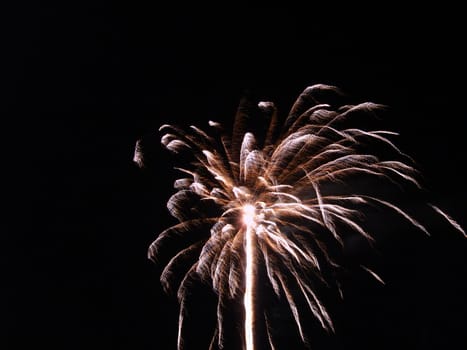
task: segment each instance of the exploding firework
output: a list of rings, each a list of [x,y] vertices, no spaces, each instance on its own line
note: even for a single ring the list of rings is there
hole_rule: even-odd
[[[243,307],[243,349],[255,350],[255,331],[261,321],[270,348],[274,349],[274,318],[269,309],[260,309],[257,292],[259,281],[266,283],[277,298],[285,300],[303,343],[308,342],[301,315],[308,311],[325,331],[334,332],[333,320],[316,287],[320,285],[341,289],[337,275],[341,265],[335,252],[341,250],[347,237],[357,235],[371,243],[376,237],[364,214],[367,208],[385,209],[402,220],[428,234],[428,229],[412,214],[397,202],[390,193],[406,186],[419,190],[421,186],[412,160],[397,147],[393,140],[396,133],[369,127],[383,106],[368,102],[357,104],[339,104],[342,94],[335,86],[315,85],[305,89],[293,105],[284,122],[280,122],[280,115],[272,102],[252,103],[248,98],[241,101],[230,132],[217,122],[210,121],[208,133],[193,125],[189,130],[165,124],[160,129],[164,134],[160,142],[169,150],[190,161],[178,169],[184,175],[173,183],[177,192],[167,202],[168,211],[180,222],[161,233],[149,248],[149,257],[156,261],[169,242],[174,239],[186,240],[161,273],[161,281],[165,289],[177,288],[180,307],[178,338],[178,348],[182,349],[187,296],[193,279],[208,281],[217,295],[217,320],[210,348],[223,348],[226,306],[230,300],[241,300]],[[461,227],[438,207],[428,204],[430,209],[465,235]],[[142,148],[138,142],[134,161],[143,166]],[[175,278],[186,261],[191,261],[181,279]],[[380,282],[380,277],[367,266],[361,266]]]

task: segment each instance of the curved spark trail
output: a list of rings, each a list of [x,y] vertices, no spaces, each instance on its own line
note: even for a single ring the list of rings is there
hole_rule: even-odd
[[[245,99],[240,103],[231,133],[218,122],[209,122],[210,131],[206,132],[195,126],[189,130],[165,124],[159,129],[165,133],[161,140],[162,145],[182,158],[185,166],[177,169],[184,175],[173,183],[177,191],[167,202],[168,211],[180,222],[161,233],[149,248],[149,257],[156,261],[167,244],[175,244],[181,249],[165,266],[160,280],[167,291],[176,286],[180,305],[178,347],[182,350],[187,297],[191,282],[200,278],[210,283],[217,296],[217,322],[210,348],[222,348],[224,342],[226,305],[233,300],[244,300],[244,346],[246,350],[254,350],[256,323],[264,321],[270,348],[274,350],[274,318],[270,309],[260,309],[261,301],[256,292],[259,281],[265,280],[277,299],[286,301],[303,343],[308,342],[302,319],[305,306],[327,333],[335,331],[332,319],[318,291],[318,285],[340,289],[337,273],[340,267],[335,247],[343,248],[348,237],[358,235],[372,243],[374,235],[365,215],[366,210],[377,206],[428,234],[428,230],[411,211],[387,193],[401,193],[403,188],[420,189],[417,170],[413,167],[411,158],[399,150],[392,139],[397,133],[371,128],[375,115],[383,106],[368,102],[357,104],[338,104],[343,95],[335,86],[314,85],[304,90],[293,105],[284,122],[279,122],[279,113],[272,102],[261,102],[256,105]],[[463,229],[449,216],[436,206],[429,206],[433,213],[465,235]],[[143,167],[142,147],[138,142],[134,162]],[[365,265],[361,268],[380,281],[379,276]],[[180,271],[184,272],[183,278],[179,278]]]

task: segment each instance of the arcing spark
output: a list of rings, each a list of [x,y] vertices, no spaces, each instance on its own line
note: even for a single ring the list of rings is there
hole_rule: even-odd
[[[371,205],[387,209],[428,234],[428,230],[412,215],[384,195],[373,194],[375,186],[353,187],[353,181],[373,181],[378,184],[377,188],[407,184],[420,188],[416,169],[410,165],[411,159],[400,151],[391,139],[393,132],[354,127],[364,118],[372,118],[382,106],[370,103],[336,105],[333,101],[341,98],[341,92],[335,86],[315,85],[304,90],[292,107],[284,123],[280,124],[276,108],[271,102],[260,102],[256,107],[247,100],[242,101],[238,109],[232,132],[228,133],[220,123],[208,122],[213,132],[207,133],[194,125],[189,132],[175,126],[164,125],[159,129],[165,133],[160,141],[167,149],[182,156],[191,156],[192,160],[188,166],[179,169],[185,176],[175,181],[176,192],[167,203],[168,211],[181,222],[163,231],[149,248],[149,258],[156,260],[167,242],[176,237],[186,237],[187,242],[169,262],[162,273],[161,281],[168,290],[174,282],[173,277],[181,262],[191,258],[192,264],[177,287],[180,306],[178,349],[182,349],[185,305],[190,280],[197,276],[211,283],[218,297],[217,324],[211,344],[211,348],[223,346],[225,305],[227,301],[244,297],[244,349],[254,350],[255,303],[255,287],[259,279],[257,274],[264,273],[270,286],[279,299],[285,297],[303,342],[308,341],[301,321],[303,310],[299,310],[298,303],[305,303],[324,330],[331,332],[335,330],[330,315],[315,289],[316,283],[339,286],[332,272],[339,270],[339,264],[329,248],[333,243],[342,248],[348,233],[356,233],[371,242],[374,236],[366,224],[362,209]],[[269,332],[270,320],[267,310],[263,310],[270,347],[274,350],[274,336]],[[433,210],[465,235],[461,227],[434,205]],[[362,267],[376,278],[381,279],[367,267]],[[142,164],[141,154],[138,150],[137,163]],[[252,119],[256,112],[262,119]]]

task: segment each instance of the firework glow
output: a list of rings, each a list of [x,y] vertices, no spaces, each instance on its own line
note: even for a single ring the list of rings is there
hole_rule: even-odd
[[[253,103],[248,99],[241,100],[231,130],[211,120],[207,132],[194,125],[187,129],[173,125],[163,125],[161,143],[170,151],[189,161],[177,169],[183,175],[173,183],[176,193],[168,200],[167,209],[180,223],[164,230],[151,245],[148,251],[149,258],[156,261],[170,241],[181,242],[178,251],[165,266],[160,280],[166,290],[176,289],[180,307],[178,338],[178,350],[183,348],[184,323],[186,315],[186,299],[192,279],[198,278],[209,283],[217,296],[217,319],[211,343],[211,349],[224,347],[226,303],[232,300],[243,300],[243,349],[254,350],[257,342],[255,331],[262,321],[270,348],[275,350],[274,319],[268,309],[261,309],[260,296],[256,291],[260,281],[265,281],[275,297],[286,301],[300,338],[305,345],[309,341],[302,320],[303,313],[310,313],[325,332],[335,332],[332,316],[317,290],[316,285],[334,286],[341,293],[341,287],[335,273],[341,267],[332,247],[343,248],[348,235],[359,235],[371,244],[376,238],[364,214],[366,208],[382,209],[429,235],[429,229],[416,216],[377,188],[399,191],[404,185],[417,190],[422,188],[412,159],[401,151],[394,142],[395,132],[373,128],[373,123],[384,106],[368,102],[353,104],[337,103],[344,94],[334,86],[318,84],[307,88],[299,95],[283,122],[275,105],[270,102]],[[465,236],[463,229],[438,207],[427,203],[429,209]],[[141,146],[138,142],[134,161],[142,166]],[[362,265],[362,269],[378,280],[383,281],[370,267]],[[179,272],[183,265],[183,279],[174,278]],[[361,186],[366,182],[378,185]]]

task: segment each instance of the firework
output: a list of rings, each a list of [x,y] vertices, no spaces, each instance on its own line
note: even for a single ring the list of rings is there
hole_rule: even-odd
[[[252,103],[248,98],[241,101],[230,133],[221,123],[210,121],[208,133],[193,125],[187,130],[173,125],[162,125],[162,145],[185,160],[184,167],[177,168],[183,175],[173,183],[177,192],[167,202],[168,211],[180,222],[161,233],[149,248],[149,257],[156,261],[168,242],[176,238],[183,241],[177,254],[171,258],[161,274],[161,282],[166,290],[176,287],[180,306],[178,338],[178,349],[182,348],[187,295],[190,289],[190,281],[199,278],[210,283],[217,296],[217,321],[210,348],[222,348],[225,329],[225,305],[232,300],[241,300],[243,304],[243,347],[247,350],[255,349],[255,327],[261,321],[271,349],[274,349],[273,318],[266,309],[260,309],[256,292],[259,281],[265,281],[277,297],[286,301],[303,343],[307,343],[307,336],[302,324],[302,314],[309,311],[325,331],[334,332],[333,319],[315,287],[319,284],[341,289],[337,275],[340,265],[335,251],[343,248],[346,237],[357,234],[372,243],[375,236],[364,215],[365,208],[374,207],[385,209],[428,235],[428,229],[415,216],[401,206],[385,191],[374,191],[383,188],[397,191],[406,186],[420,190],[419,175],[410,157],[400,151],[393,140],[397,133],[370,127],[383,106],[374,103],[338,104],[343,95],[335,86],[315,85],[305,89],[298,98],[283,123],[274,104],[269,102]],[[465,234],[459,225],[436,206],[431,206],[433,212]],[[188,260],[190,264],[181,280],[174,277]],[[143,164],[140,142],[134,156],[138,164]],[[382,282],[380,277],[368,267],[362,265],[363,269]],[[307,305],[305,311],[297,305]]]

